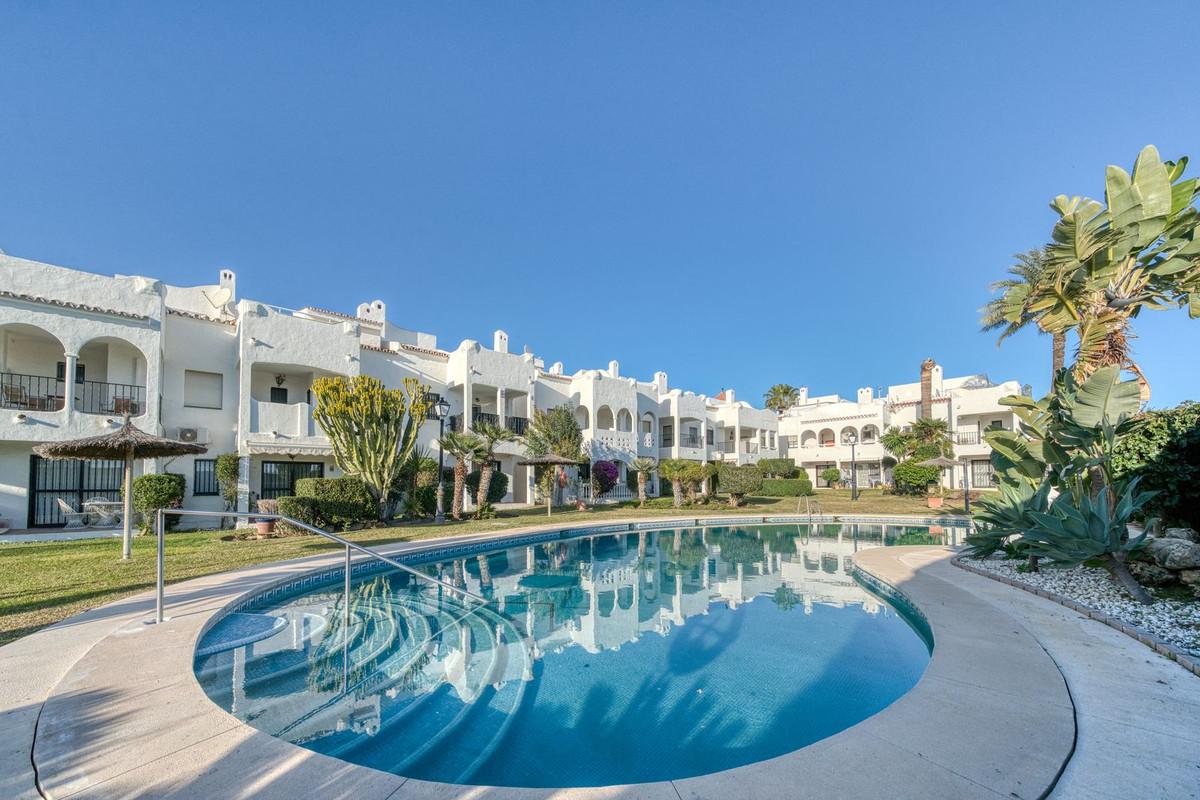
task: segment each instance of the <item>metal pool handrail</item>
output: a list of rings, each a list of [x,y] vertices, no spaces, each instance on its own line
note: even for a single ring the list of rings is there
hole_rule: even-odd
[[[402,571],[485,605],[489,603],[487,599],[470,591],[426,574],[375,550],[298,520],[279,514],[255,513],[251,515],[232,512],[203,511],[180,509],[157,509],[155,527],[157,543],[156,608],[155,623],[164,622],[165,550],[165,515],[215,517],[252,516],[256,519],[281,521],[345,546],[345,590],[348,598],[351,579],[351,561],[352,551],[357,551],[381,561]],[[346,614],[350,603],[346,602]]]

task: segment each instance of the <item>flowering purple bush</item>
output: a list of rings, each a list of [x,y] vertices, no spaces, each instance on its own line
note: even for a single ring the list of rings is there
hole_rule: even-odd
[[[591,467],[592,480],[595,487],[596,495],[600,496],[609,492],[617,484],[619,473],[619,467],[614,461],[595,461]]]

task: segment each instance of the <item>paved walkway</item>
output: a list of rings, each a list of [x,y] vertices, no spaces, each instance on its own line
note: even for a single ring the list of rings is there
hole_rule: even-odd
[[[121,529],[89,529],[69,530],[59,529],[51,531],[34,532],[28,529],[16,529],[7,533],[0,535],[0,544],[64,541],[71,541],[113,538],[121,538],[124,533]]]
[[[1077,711],[1077,748],[1053,795],[1053,800],[1126,800],[1130,798],[1200,799],[1200,678],[1122,633],[1049,600],[961,570],[943,561],[929,566],[929,575],[952,582],[1004,609],[1034,632],[1067,679]]]

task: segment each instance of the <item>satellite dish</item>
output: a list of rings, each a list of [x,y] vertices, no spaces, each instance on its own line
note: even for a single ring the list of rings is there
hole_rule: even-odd
[[[233,313],[229,306],[233,296],[232,290],[227,287],[217,287],[210,292],[206,290],[202,290],[202,294],[205,298],[215,309],[224,314],[231,314]]]

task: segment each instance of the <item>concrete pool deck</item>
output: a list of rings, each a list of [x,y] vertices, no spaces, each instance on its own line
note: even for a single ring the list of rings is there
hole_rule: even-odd
[[[0,726],[8,734],[0,747],[0,797],[192,797],[519,798],[746,798],[807,797],[1033,798],[1044,796],[1065,768],[1053,797],[1193,797],[1200,782],[1200,743],[1193,723],[1200,708],[1200,679],[1113,630],[1048,601],[949,566],[949,547],[921,546],[870,549],[855,556],[861,568],[901,590],[927,615],[937,643],[926,673],[914,689],[884,711],[828,739],[778,758],[706,776],[655,784],[561,790],[453,786],[416,781],[331,759],[259,732],[213,705],[192,675],[192,653],[206,623],[239,595],[310,570],[341,563],[338,553],[191,580],[168,587],[168,623],[145,625],[154,608],[149,594],[109,603],[0,649]],[[427,540],[379,549],[391,553],[447,545]],[[509,530],[493,536],[500,539],[530,531]],[[1131,730],[1142,739],[1143,747],[1131,747]]]

